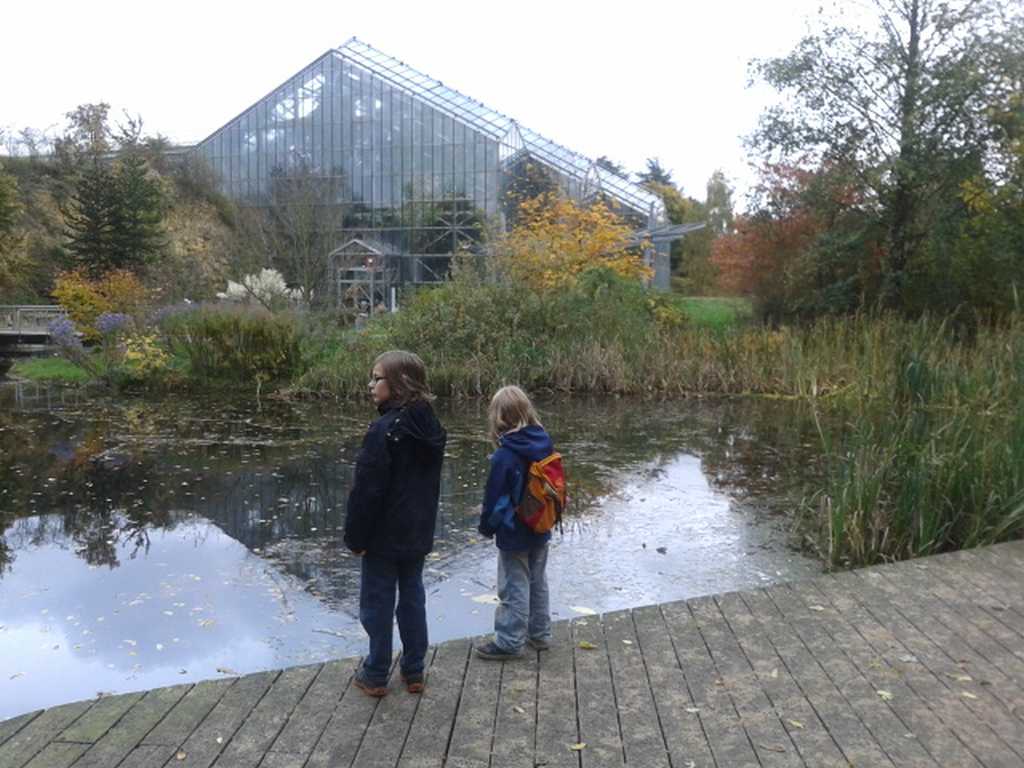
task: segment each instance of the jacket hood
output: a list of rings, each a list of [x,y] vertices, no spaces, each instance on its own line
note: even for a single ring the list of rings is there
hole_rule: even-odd
[[[438,420],[430,404],[424,401],[415,401],[403,407],[398,407],[399,412],[391,426],[390,433],[394,437],[407,436],[417,442],[420,448],[432,453],[442,454],[446,443],[446,432]]]
[[[520,429],[508,432],[499,438],[499,445],[512,451],[524,459],[532,462],[542,460],[551,454],[554,449],[551,439],[542,427],[534,425],[529,425]]]

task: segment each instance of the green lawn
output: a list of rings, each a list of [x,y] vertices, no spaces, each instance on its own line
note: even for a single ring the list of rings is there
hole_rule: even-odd
[[[723,328],[741,323],[749,319],[752,315],[752,308],[749,300],[735,297],[680,297],[678,301],[689,319],[695,325],[705,327]]]
[[[85,370],[62,358],[56,357],[48,357],[46,358],[30,358],[16,362],[11,371],[11,375],[18,377],[35,381],[53,381],[69,383],[83,383],[89,380],[90,376]]]

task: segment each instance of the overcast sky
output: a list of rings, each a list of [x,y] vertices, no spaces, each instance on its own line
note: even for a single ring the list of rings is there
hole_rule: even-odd
[[[0,18],[0,127],[60,130],[65,113],[80,103],[101,101],[142,116],[146,129],[180,142],[198,142],[325,52],[354,36],[590,158],[605,154],[631,171],[643,169],[645,158],[657,156],[687,193],[703,199],[707,178],[720,167],[742,191],[753,179],[740,137],[750,131],[772,94],[764,88],[747,89],[747,61],[789,51],[820,4],[815,0],[752,0],[585,2],[558,0],[492,3],[468,0],[268,2],[61,0],[6,3]]]

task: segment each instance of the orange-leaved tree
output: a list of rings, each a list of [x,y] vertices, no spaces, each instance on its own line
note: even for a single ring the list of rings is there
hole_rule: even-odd
[[[544,194],[520,203],[515,227],[497,239],[493,247],[496,263],[504,274],[539,291],[565,287],[575,283],[577,276],[591,268],[604,267],[627,279],[645,280],[651,278],[652,270],[645,265],[631,228],[600,202],[583,206],[570,199],[553,194]]]

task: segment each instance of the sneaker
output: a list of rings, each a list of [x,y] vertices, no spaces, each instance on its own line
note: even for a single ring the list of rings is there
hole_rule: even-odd
[[[532,649],[539,651],[545,651],[550,649],[551,645],[549,640],[540,638],[528,638],[527,642]]]
[[[405,685],[407,692],[411,694],[420,694],[424,689],[424,678],[422,673],[414,673],[407,675],[403,673],[402,676],[402,680]]]
[[[367,695],[376,698],[384,697],[388,692],[386,684],[382,685],[375,684],[366,677],[364,671],[361,667],[353,676],[353,684]]]
[[[521,658],[522,654],[521,651],[508,651],[499,647],[495,642],[492,641],[482,646],[476,646],[475,651],[478,657],[488,660],[496,660],[501,661]]]

